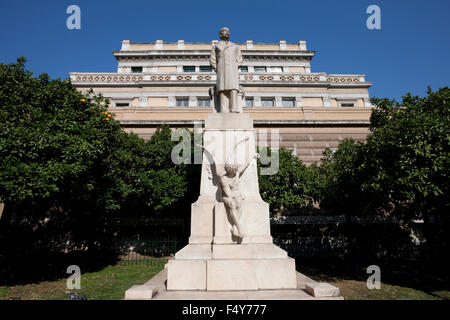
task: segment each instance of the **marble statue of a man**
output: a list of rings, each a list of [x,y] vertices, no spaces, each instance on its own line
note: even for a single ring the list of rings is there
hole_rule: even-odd
[[[210,57],[210,65],[217,74],[216,93],[219,97],[220,107],[220,112],[234,112],[238,113],[242,112],[242,107],[239,102],[238,98],[239,88],[239,67],[243,61],[240,47],[229,41],[230,36],[230,32],[228,28],[224,27],[219,32],[220,41],[212,46]]]

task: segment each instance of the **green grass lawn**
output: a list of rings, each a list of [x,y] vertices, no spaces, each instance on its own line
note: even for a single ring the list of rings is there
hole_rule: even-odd
[[[98,272],[82,273],[81,278],[81,289],[71,291],[85,294],[89,300],[105,300],[124,299],[124,294],[127,289],[136,284],[143,284],[159,272],[165,264],[161,263],[151,266],[146,266],[138,265],[134,266],[112,265],[108,266]],[[68,300],[68,291],[66,288],[66,278],[60,280],[13,286],[0,286],[0,299],[13,299],[32,300],[36,299],[55,300]]]
[[[104,268],[99,271],[86,273],[81,274],[81,289],[71,291],[85,294],[89,300],[100,300],[123,299],[125,291],[134,285],[144,283],[159,272],[163,267],[165,261],[161,260],[160,263],[150,266],[136,265],[132,266],[120,265],[111,265]],[[450,299],[450,290],[436,289],[438,290],[425,290],[385,283],[381,282],[381,289],[368,290],[365,280],[355,277],[347,277],[336,276],[331,269],[327,274],[311,267],[299,270],[317,281],[321,281],[330,283],[340,288],[342,294],[346,300],[389,299],[395,300],[398,299],[427,300],[432,299]],[[0,299],[21,299],[25,300],[34,299],[38,299],[55,300],[68,298],[68,291],[66,285],[67,278],[54,281],[50,281],[23,285],[7,286],[0,286]]]
[[[310,264],[297,261],[297,270],[316,281],[329,283],[339,288],[342,296],[347,300],[446,300],[450,300],[450,285],[447,279],[442,279],[436,276],[424,276],[420,277],[400,274],[394,277],[386,275],[382,270],[380,289],[368,289],[366,282],[368,275],[364,269],[359,270],[355,268],[351,271],[345,270],[337,266]]]
[[[440,290],[428,292],[412,288],[388,284],[382,282],[379,289],[368,289],[365,281],[347,280],[338,280],[329,282],[340,289],[341,293],[345,298],[347,300],[395,300],[399,299],[412,300],[446,300],[450,299],[450,291],[446,290]]]

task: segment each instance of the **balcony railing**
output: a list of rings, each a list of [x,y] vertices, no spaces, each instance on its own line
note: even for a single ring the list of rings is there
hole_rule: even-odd
[[[172,82],[176,83],[187,82],[208,82],[212,83],[216,81],[216,74],[204,72],[180,73],[161,73],[157,74],[153,73],[70,73],[71,82],[76,83],[96,83],[100,84],[111,83],[126,83],[157,82]],[[343,75],[319,73],[263,73],[256,72],[252,73],[240,73],[239,78],[242,83],[268,83],[272,82],[277,83],[311,83],[334,84],[369,84],[365,80],[364,75],[350,74]]]

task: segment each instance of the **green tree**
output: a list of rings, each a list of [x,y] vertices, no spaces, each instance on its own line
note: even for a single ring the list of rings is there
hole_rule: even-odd
[[[450,164],[450,89],[446,87],[434,92],[428,87],[427,97],[419,97],[408,94],[404,97],[400,107],[395,103],[388,103],[384,100],[375,99],[374,102],[379,106],[375,110],[372,117],[372,134],[367,140],[368,154],[376,156],[371,161],[372,171],[377,173],[373,178],[373,184],[388,195],[396,212],[409,219],[418,218],[425,218],[431,215],[435,216],[449,212],[449,197],[448,199]],[[378,122],[374,121],[374,117],[378,119]]]
[[[409,94],[403,97],[402,104],[386,99],[372,99],[376,106],[371,117],[371,130],[366,143],[356,143],[350,140],[342,142],[334,153],[329,150],[325,152],[321,173],[327,181],[321,193],[321,205],[326,209],[338,214],[346,213],[354,215],[365,214],[393,214],[408,220],[446,214],[449,210],[448,191],[450,152],[449,144],[450,138],[450,90],[446,87],[434,92],[429,88],[427,97],[414,97]]]
[[[317,194],[317,189],[319,182],[319,177],[318,172],[315,166],[308,167],[303,164],[301,160],[290,151],[286,149],[281,148],[277,151],[273,151],[267,147],[265,151],[271,157],[278,159],[278,171],[272,175],[259,175],[259,183],[260,193],[264,201],[268,202],[270,206],[271,215],[291,214],[293,213],[297,214],[307,207],[311,207]],[[268,166],[272,165],[269,162]]]
[[[83,248],[94,252],[103,244],[108,244],[116,231],[116,221],[125,215],[144,215],[167,214],[184,199],[187,188],[186,168],[172,163],[170,155],[174,143],[170,139],[170,131],[168,127],[159,128],[153,137],[147,142],[135,135],[126,133],[107,111],[109,101],[91,91],[82,94],[72,86],[69,80],[51,79],[44,73],[35,78],[30,71],[25,70],[25,58],[19,58],[16,64],[0,64],[0,201],[6,204],[0,224],[0,257],[35,254],[47,254]]]

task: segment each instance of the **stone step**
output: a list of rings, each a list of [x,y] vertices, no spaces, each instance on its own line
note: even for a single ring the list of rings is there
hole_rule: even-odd
[[[227,260],[234,259],[278,259],[287,258],[287,252],[278,247],[273,244],[242,244],[238,245],[234,244],[229,245],[227,244],[215,244],[212,248],[212,259],[223,259]]]

